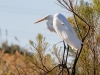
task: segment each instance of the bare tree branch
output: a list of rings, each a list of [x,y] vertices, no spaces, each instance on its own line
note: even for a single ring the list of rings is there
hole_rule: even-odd
[[[56,66],[50,70],[45,73],[45,75],[52,71],[56,68],[60,66],[58,65]]]
[[[42,57],[40,52],[37,50],[39,55],[40,60],[43,67],[44,68],[48,71],[47,67],[44,65]]]
[[[80,34],[80,31],[76,21],[77,22],[75,16],[76,16],[81,19],[84,23],[86,23],[87,26],[88,26],[88,29],[84,37],[82,38],[81,34],[80,35],[82,39],[82,42],[84,43],[84,41],[88,35],[90,30],[90,25],[87,22],[74,11],[74,9],[73,9],[72,1],[71,0],[69,0],[70,5],[68,5],[68,2],[66,0],[57,0],[65,9],[67,9],[68,11],[72,12],[74,16],[75,21],[78,28],[78,30]],[[82,46],[79,52],[77,52],[76,56],[74,61],[73,68],[72,68],[72,72],[71,75],[75,75],[76,71],[75,67],[76,67],[77,62],[82,51],[83,48],[83,43]],[[64,1],[62,2],[62,1]],[[65,2],[63,3],[63,2]],[[66,3],[64,4],[64,3]]]
[[[18,75],[20,75],[20,73],[17,67],[15,65],[16,70],[18,71]]]

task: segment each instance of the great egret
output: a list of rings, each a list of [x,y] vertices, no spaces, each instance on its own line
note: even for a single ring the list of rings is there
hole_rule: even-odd
[[[81,48],[81,45],[82,43],[77,36],[77,35],[72,27],[65,17],[61,14],[59,13],[55,14],[54,16],[52,15],[48,15],[41,19],[36,22],[35,23],[35,24],[40,22],[44,20],[47,20],[46,24],[46,28],[50,31],[52,32],[56,32],[64,42],[70,46],[72,47],[70,48],[77,50]]]

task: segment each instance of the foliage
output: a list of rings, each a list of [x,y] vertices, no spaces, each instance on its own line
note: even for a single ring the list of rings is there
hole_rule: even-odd
[[[51,52],[50,54],[50,50],[52,49],[48,49],[49,45],[48,42],[45,41],[45,36],[44,38],[42,34],[38,34],[36,38],[36,44],[35,42],[31,40],[29,41],[30,43],[30,49],[34,52],[30,54],[31,53],[26,53],[22,52],[24,53],[20,52],[20,48],[21,49],[18,45],[13,45],[13,44],[10,46],[8,46],[7,42],[2,44],[2,49],[0,53],[1,56],[0,57],[1,61],[0,62],[1,63],[0,66],[1,66],[0,70],[0,74],[11,75],[30,75],[28,74],[33,75],[42,75],[46,74],[49,75],[53,75],[59,73],[59,67],[58,67],[53,70],[52,70],[53,67],[57,66],[59,62],[56,61],[59,60],[61,61],[62,58],[63,57],[59,56],[58,55],[58,59],[56,56],[56,55],[59,50],[59,54],[62,48],[57,47],[59,48],[56,47],[56,46],[53,47],[53,51],[57,51],[55,52]],[[51,70],[53,71],[50,72],[49,71]],[[48,72],[50,73],[48,73],[46,72]],[[59,58],[60,57],[61,57],[61,58]]]
[[[99,14],[99,9],[98,9],[100,6],[100,0],[93,0],[92,4],[88,2],[84,2],[84,0],[80,0],[80,1],[79,5],[75,5],[74,9],[76,13],[82,17],[86,22],[87,20],[87,24],[88,22],[90,26],[90,30],[89,34],[84,43],[83,51],[82,52],[79,60],[77,64],[77,70],[76,75],[99,75],[100,73],[99,74],[100,70],[98,68],[100,67],[100,63],[99,65],[100,62],[99,60],[100,60],[99,56],[100,52],[99,44],[100,42],[98,39],[100,35],[99,36],[100,28],[100,23],[98,22],[100,22],[99,18],[100,20],[99,16],[100,12]],[[76,18],[78,27],[79,25],[80,32],[82,36],[82,38],[87,30],[86,24],[77,17]],[[78,30],[75,24],[76,24],[74,20],[74,17],[69,17],[68,19],[71,23],[75,29],[78,34],[78,35],[80,38],[81,40],[80,34],[79,36]]]
[[[33,51],[34,52],[32,56],[31,57],[27,56],[26,58],[26,62],[29,63],[31,63],[31,66],[33,64],[32,68],[34,68],[34,69],[37,73],[39,75],[46,75],[44,74],[49,75],[55,75],[59,73],[59,67],[58,67],[54,69],[53,68],[57,65],[59,64],[57,63],[61,63],[62,56],[61,58],[62,54],[60,57],[60,53],[62,48],[58,48],[55,46],[54,45],[52,54],[48,53],[51,51],[48,51],[47,47],[48,49],[49,45],[45,40],[45,36],[44,38],[42,34],[38,34],[37,38],[36,36],[37,43],[36,43],[31,40],[30,39],[31,48]],[[58,59],[59,62],[57,62]]]
[[[0,53],[0,74],[7,75],[46,75],[59,75],[61,71],[60,72],[61,68],[58,64],[61,64],[62,62],[62,47],[59,47],[53,46],[53,50],[51,49],[49,49],[49,43],[45,41],[47,40],[45,38],[42,34],[38,34],[36,38],[36,42],[31,40],[29,41],[30,43],[30,49],[34,52],[32,53],[28,53],[24,51],[25,52],[21,51],[24,50],[19,47],[21,46],[15,45],[8,46],[7,42],[4,42],[2,45],[2,47]],[[80,56],[76,67],[76,71],[75,75],[100,75],[100,46],[99,48],[100,42],[100,17],[100,9],[99,11],[100,5],[100,1],[98,0],[92,0],[92,3],[86,2],[84,0],[80,0],[80,1],[78,5],[74,5],[74,11],[80,16],[88,23],[89,23],[90,27],[90,31],[85,41],[84,40],[84,45]],[[69,21],[72,25],[77,33],[79,38],[82,39],[82,37],[84,37],[86,32],[88,29],[88,28],[84,22],[80,20],[77,16],[72,16],[68,18]],[[69,55],[70,57],[75,58],[76,51],[70,50]],[[69,67],[69,69],[71,69],[73,64],[74,60],[67,63]],[[67,73],[68,71],[64,69],[63,75],[68,75]],[[78,27],[79,27],[80,32],[78,31]],[[77,27],[76,24],[79,26]],[[70,72],[72,71],[70,70],[69,70]],[[54,52],[49,52],[52,51]],[[66,0],[62,0],[64,1]],[[76,17],[76,21],[75,20]],[[77,21],[77,23],[75,22]],[[81,33],[81,37],[80,35]]]

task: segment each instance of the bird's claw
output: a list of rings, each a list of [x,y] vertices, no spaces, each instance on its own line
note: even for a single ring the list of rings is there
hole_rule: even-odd
[[[62,68],[66,68],[66,66],[67,68],[66,63],[62,63],[64,64],[59,64],[59,69]]]

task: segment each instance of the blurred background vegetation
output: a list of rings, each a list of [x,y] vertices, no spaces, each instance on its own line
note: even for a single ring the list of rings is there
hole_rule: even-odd
[[[51,70],[53,68],[60,63],[61,63],[62,57],[62,51],[63,51],[62,47],[58,47],[55,45],[54,44],[53,48],[49,48],[50,44],[44,39],[46,39],[43,35],[39,33],[36,38],[36,42],[31,40],[29,41],[30,45],[30,49],[33,51],[31,53],[27,50],[23,48],[22,49],[19,45],[13,44],[10,47],[8,44],[7,39],[6,41],[2,43],[2,47],[0,49],[0,75],[43,75],[47,72]],[[76,70],[77,68],[76,75],[100,75],[100,17],[100,0],[91,0],[91,2],[85,2],[84,0],[80,0],[79,4],[74,6],[74,9],[76,13],[77,13],[85,20],[91,25],[91,29],[88,36],[85,41],[83,50],[82,51],[81,55],[77,64]],[[81,32],[82,37],[84,36],[87,29],[86,25],[81,20],[76,17],[77,21],[78,24]],[[77,28],[75,24],[74,17],[72,16],[71,15],[68,19],[68,20],[72,25],[75,29],[80,39],[82,39],[81,38],[78,32]],[[59,71],[59,66],[52,71],[47,74],[48,75],[57,75]],[[74,51],[70,50],[69,56],[72,58],[75,58],[75,54],[76,54]],[[69,67],[70,66],[72,66],[73,62],[74,59],[73,59],[68,62]],[[65,69],[64,71],[64,75],[67,75],[67,71]]]

